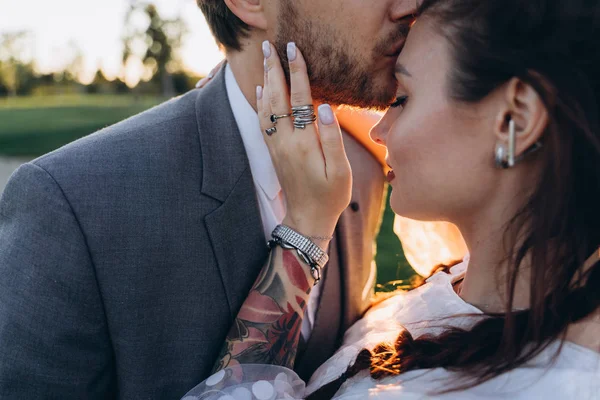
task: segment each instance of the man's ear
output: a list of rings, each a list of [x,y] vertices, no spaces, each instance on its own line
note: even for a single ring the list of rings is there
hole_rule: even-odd
[[[250,27],[265,30],[267,29],[267,21],[264,10],[264,0],[224,0],[227,6],[236,16]]]
[[[515,122],[516,132],[516,156],[520,155],[540,140],[545,132],[548,125],[548,111],[540,96],[534,88],[530,85],[517,78],[513,78],[502,87],[503,95],[502,108],[498,114],[494,131],[499,140],[504,143],[508,143],[509,131],[509,122],[511,119]]]

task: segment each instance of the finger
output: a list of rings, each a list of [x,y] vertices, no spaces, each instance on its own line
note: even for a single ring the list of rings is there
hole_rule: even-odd
[[[305,61],[301,52],[292,41],[287,46],[287,54],[289,62],[290,76],[290,88],[291,106],[297,106],[312,105],[313,103],[307,69]]]
[[[289,114],[291,110],[287,85],[280,59],[274,47],[266,40],[263,44],[263,52],[265,57],[267,74],[268,90],[271,111],[276,115],[282,115]],[[284,128],[283,131],[293,133],[291,118],[283,118],[278,121],[278,126],[280,125]]]
[[[287,54],[290,72],[290,99],[292,107],[311,105],[313,104],[309,79],[305,60],[301,52],[293,41],[287,44]],[[309,146],[318,146],[319,139],[317,131],[312,126],[308,126],[307,131],[311,131],[315,134],[303,134],[301,139],[306,141]]]
[[[260,94],[261,98],[258,102],[260,106],[257,110],[262,133],[269,149],[271,151],[271,147],[278,134],[267,135],[266,130],[275,126],[271,120],[270,116],[273,114],[270,103],[270,89],[268,81],[266,61],[265,59],[264,87],[263,85],[261,93],[259,93],[257,88],[257,99]]]
[[[270,101],[270,90],[268,82],[265,75],[265,84],[262,91],[261,108],[258,115],[260,122],[262,134],[272,157],[273,157],[278,153],[281,145],[281,138],[282,136],[280,130],[282,130],[280,121],[276,124],[273,123],[271,119],[272,111]],[[275,128],[275,132],[267,133],[267,131],[274,128]],[[273,158],[273,163],[276,160]]]
[[[222,67],[225,64],[226,60],[224,59],[215,66],[211,71],[208,76],[209,79],[212,79],[218,72]]]
[[[217,64],[206,77],[203,78],[196,83],[195,87],[200,89],[206,86],[214,77],[225,63],[225,60],[223,60]]]
[[[336,174],[345,171],[348,165],[348,160],[345,151],[340,127],[337,119],[331,107],[326,103],[318,107],[319,127],[320,138],[323,155],[325,159],[327,175]]]
[[[261,131],[263,127],[262,124],[262,120],[261,115],[262,115],[264,111],[263,98],[264,94],[264,90],[263,86],[257,86],[256,88],[256,92],[257,112],[259,117],[259,121],[261,125]]]
[[[196,83],[195,87],[199,89],[203,88],[210,80],[211,79],[207,76],[208,77],[203,78]]]

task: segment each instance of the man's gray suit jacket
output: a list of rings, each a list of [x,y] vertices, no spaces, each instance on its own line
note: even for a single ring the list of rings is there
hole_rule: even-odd
[[[176,399],[208,377],[231,324],[246,297],[268,254],[248,159],[226,93],[223,70],[206,88],[191,92],[21,166],[12,176],[0,200],[0,399]],[[313,334],[297,363],[297,370],[305,378],[334,351],[343,332],[367,309],[373,283],[373,240],[379,227],[382,205],[383,173],[377,161],[347,134],[344,139],[354,172],[353,204],[341,216],[332,246]]]

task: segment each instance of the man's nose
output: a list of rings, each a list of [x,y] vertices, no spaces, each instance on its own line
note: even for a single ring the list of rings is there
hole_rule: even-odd
[[[406,19],[411,18],[416,15],[418,4],[420,4],[421,0],[393,0],[392,6],[390,12],[390,18],[394,21],[398,21],[402,19]]]

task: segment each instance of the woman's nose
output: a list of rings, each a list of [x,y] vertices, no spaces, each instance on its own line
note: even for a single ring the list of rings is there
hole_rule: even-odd
[[[383,145],[385,146],[386,144],[385,140],[387,132],[387,128],[385,123],[384,121],[385,117],[373,127],[370,132],[370,136],[372,140],[378,144]]]

